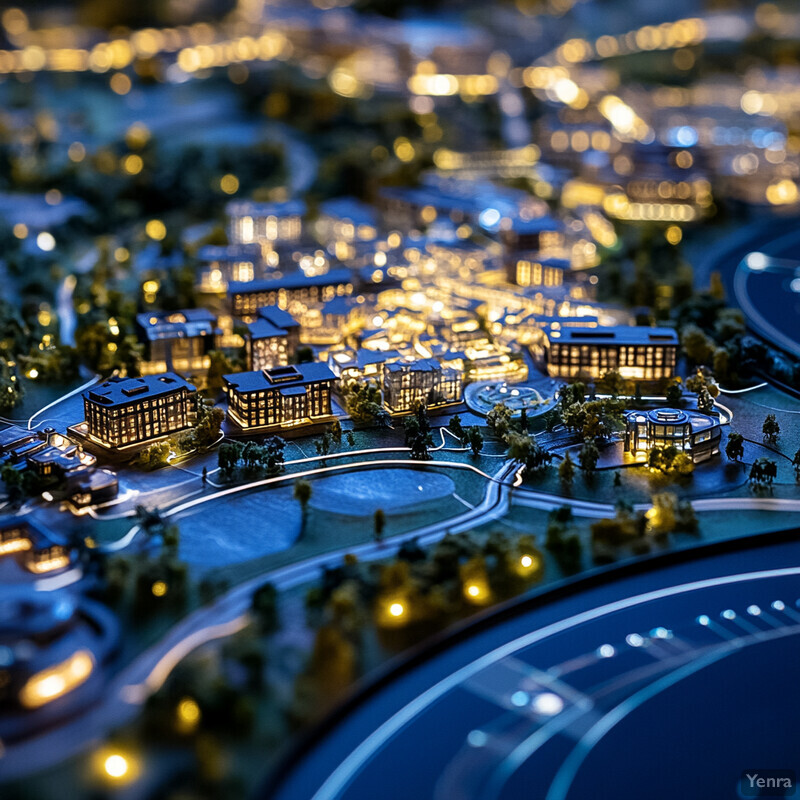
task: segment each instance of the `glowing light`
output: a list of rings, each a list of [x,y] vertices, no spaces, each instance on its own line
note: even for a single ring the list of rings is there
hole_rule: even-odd
[[[727,620],[732,620],[736,618],[736,613],[731,609],[725,609],[721,614],[722,617]]]
[[[676,225],[671,225],[666,229],[665,233],[665,237],[668,242],[673,245],[677,245],[681,241],[682,237],[682,231],[680,227]]]
[[[640,634],[636,633],[631,633],[626,637],[626,641],[630,646],[635,647],[641,647],[644,643],[644,638]]]
[[[600,657],[605,658],[609,658],[614,656],[616,652],[615,648],[610,644],[603,644],[598,648],[597,653]]]
[[[710,623],[710,618],[706,615],[701,615],[697,617],[697,622],[702,626],[708,626]]]
[[[533,563],[533,559],[528,555],[523,555],[520,560],[521,565],[525,568],[531,567]]]
[[[398,617],[402,616],[405,612],[404,606],[398,602],[394,602],[389,607],[389,611],[390,615],[394,617]]]
[[[491,208],[487,208],[482,211],[479,217],[479,221],[482,226],[489,228],[493,227],[500,221],[501,215],[497,209]]]
[[[564,706],[564,702],[562,698],[556,694],[551,692],[544,692],[535,697],[532,704],[533,709],[536,713],[548,716],[553,716],[561,712]]]
[[[141,172],[143,165],[143,159],[138,155],[134,154],[130,154],[123,159],[122,165],[125,172],[130,175],[135,175]]]
[[[27,708],[38,708],[72,690],[86,681],[94,668],[94,661],[90,652],[86,650],[79,650],[65,660],[54,666],[41,671],[31,676],[23,686],[19,696],[21,704]]]
[[[194,729],[200,721],[201,715],[200,707],[194,699],[188,697],[181,700],[177,707],[177,714],[179,726],[185,731],[190,731]]]
[[[129,773],[129,764],[127,759],[119,753],[107,756],[103,764],[105,773],[111,778],[117,780],[124,778]]]
[[[157,581],[152,584],[151,590],[152,594],[156,597],[163,597],[167,592],[167,584],[163,581]]]
[[[757,605],[754,604],[747,607],[747,613],[753,616],[759,616],[761,613],[761,608]]]
[[[147,236],[154,240],[159,241],[164,239],[166,235],[166,227],[162,221],[157,219],[152,219],[147,222],[145,229]]]
[[[13,233],[15,237],[19,239],[25,239],[28,235],[28,227],[23,223],[18,223],[13,226]]]
[[[43,231],[38,234],[36,241],[38,247],[43,251],[48,252],[53,250],[57,244],[52,234],[46,231]]]
[[[123,73],[115,73],[111,78],[109,84],[112,91],[119,95],[124,95],[130,92],[132,85],[131,79]]]
[[[466,591],[469,596],[473,598],[478,598],[481,594],[481,588],[476,584],[472,584],[467,587]]]
[[[764,253],[758,252],[752,252],[745,258],[745,262],[748,268],[752,270],[764,270],[768,265],[768,258]]]
[[[773,205],[783,205],[796,203],[800,197],[800,192],[795,182],[790,179],[784,179],[768,186],[766,190],[766,198],[769,203]]]
[[[28,371],[27,376],[31,379],[35,379],[37,378],[39,374],[37,368],[33,368]]]
[[[528,693],[520,690],[513,693],[510,699],[513,706],[520,707],[524,707],[530,702],[530,697]]]
[[[223,192],[230,195],[234,194],[238,191],[240,183],[238,178],[232,174],[225,174],[220,180],[220,187]]]

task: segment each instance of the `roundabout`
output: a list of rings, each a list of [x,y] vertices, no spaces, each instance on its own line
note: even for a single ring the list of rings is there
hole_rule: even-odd
[[[555,393],[551,396],[545,396],[537,389],[532,386],[503,382],[472,384],[465,389],[464,398],[467,405],[473,412],[486,416],[496,404],[503,404],[511,410],[513,419],[519,417],[524,409],[528,417],[538,416],[545,413],[556,406],[558,401]]]

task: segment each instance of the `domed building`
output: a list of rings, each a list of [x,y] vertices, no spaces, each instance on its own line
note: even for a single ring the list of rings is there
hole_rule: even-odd
[[[627,413],[624,446],[625,453],[646,455],[651,448],[673,446],[690,456],[694,462],[703,461],[719,453],[721,431],[719,419],[691,410],[685,410],[670,408],[660,408],[648,411],[633,410]]]

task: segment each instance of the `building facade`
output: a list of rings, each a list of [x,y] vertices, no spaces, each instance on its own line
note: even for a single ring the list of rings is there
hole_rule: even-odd
[[[550,376],[558,378],[596,380],[610,371],[616,371],[624,378],[632,380],[653,381],[670,378],[674,375],[679,341],[675,330],[667,328],[624,326],[589,328],[575,327],[556,328],[552,326],[544,330],[542,338],[533,346],[534,354]]]
[[[302,232],[302,218],[306,212],[306,205],[301,200],[290,200],[285,202],[263,203],[248,201],[232,201],[226,208],[229,218],[229,241],[234,244],[245,244],[256,243],[269,246],[282,242],[294,242],[300,239]]]
[[[193,423],[195,414],[194,403],[197,389],[174,372],[137,378],[113,378],[84,392],[85,434],[89,440],[107,448],[120,449],[148,443],[188,428]]]
[[[423,401],[429,409],[460,402],[462,390],[462,375],[455,369],[441,366],[435,359],[427,358],[409,362],[397,362],[384,365],[383,396],[384,404],[390,412],[399,414],[409,412],[416,401]]]
[[[332,386],[336,378],[325,363],[308,363],[233,374],[224,376],[224,387],[228,403],[228,417],[241,429],[272,429],[278,431],[300,426],[332,421],[331,400]]]
[[[214,349],[217,331],[215,315],[204,309],[188,309],[172,312],[147,312],[136,315],[138,339],[146,346],[140,369],[143,375],[155,375],[167,372],[176,372],[186,376],[206,374],[210,364],[209,353]]]
[[[719,419],[698,412],[667,408],[661,408],[649,411],[632,411],[626,414],[625,451],[635,454],[645,454],[654,447],[674,447],[690,456],[696,462],[705,460],[719,453],[721,430]]]
[[[247,324],[248,333],[245,340],[248,365],[251,370],[262,370],[287,365],[296,353],[300,338],[300,324],[287,312],[275,306],[269,306],[258,309],[256,320]]]
[[[246,283],[231,282],[228,287],[228,294],[232,315],[245,321],[252,321],[256,316],[259,308],[266,306],[276,306],[293,314],[300,315],[308,308],[309,304],[326,302],[338,296],[350,296],[353,292],[353,277],[349,269],[332,269],[323,275],[305,276],[302,272],[291,274],[286,277]]]

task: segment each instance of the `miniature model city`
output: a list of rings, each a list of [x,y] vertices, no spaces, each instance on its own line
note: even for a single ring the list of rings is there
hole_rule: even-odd
[[[790,3],[527,0],[506,3],[239,2],[77,4],[2,11],[0,53],[0,483],[0,797],[11,798],[589,797],[639,798],[642,785],[607,770],[632,745],[655,775],[645,743],[656,727],[669,731],[676,763],[700,773],[678,722],[718,686],[759,680],[787,693],[787,715],[800,696],[778,664],[796,663],[800,546],[794,543],[800,500],[800,15]],[[794,770],[797,738],[760,720],[772,699],[754,692],[751,742],[721,710],[714,735],[734,737],[704,764],[702,797],[747,796],[744,769]],[[614,716],[622,708],[651,708],[684,673],[696,682],[660,713]],[[647,797],[677,797],[678,767],[656,778]]]

